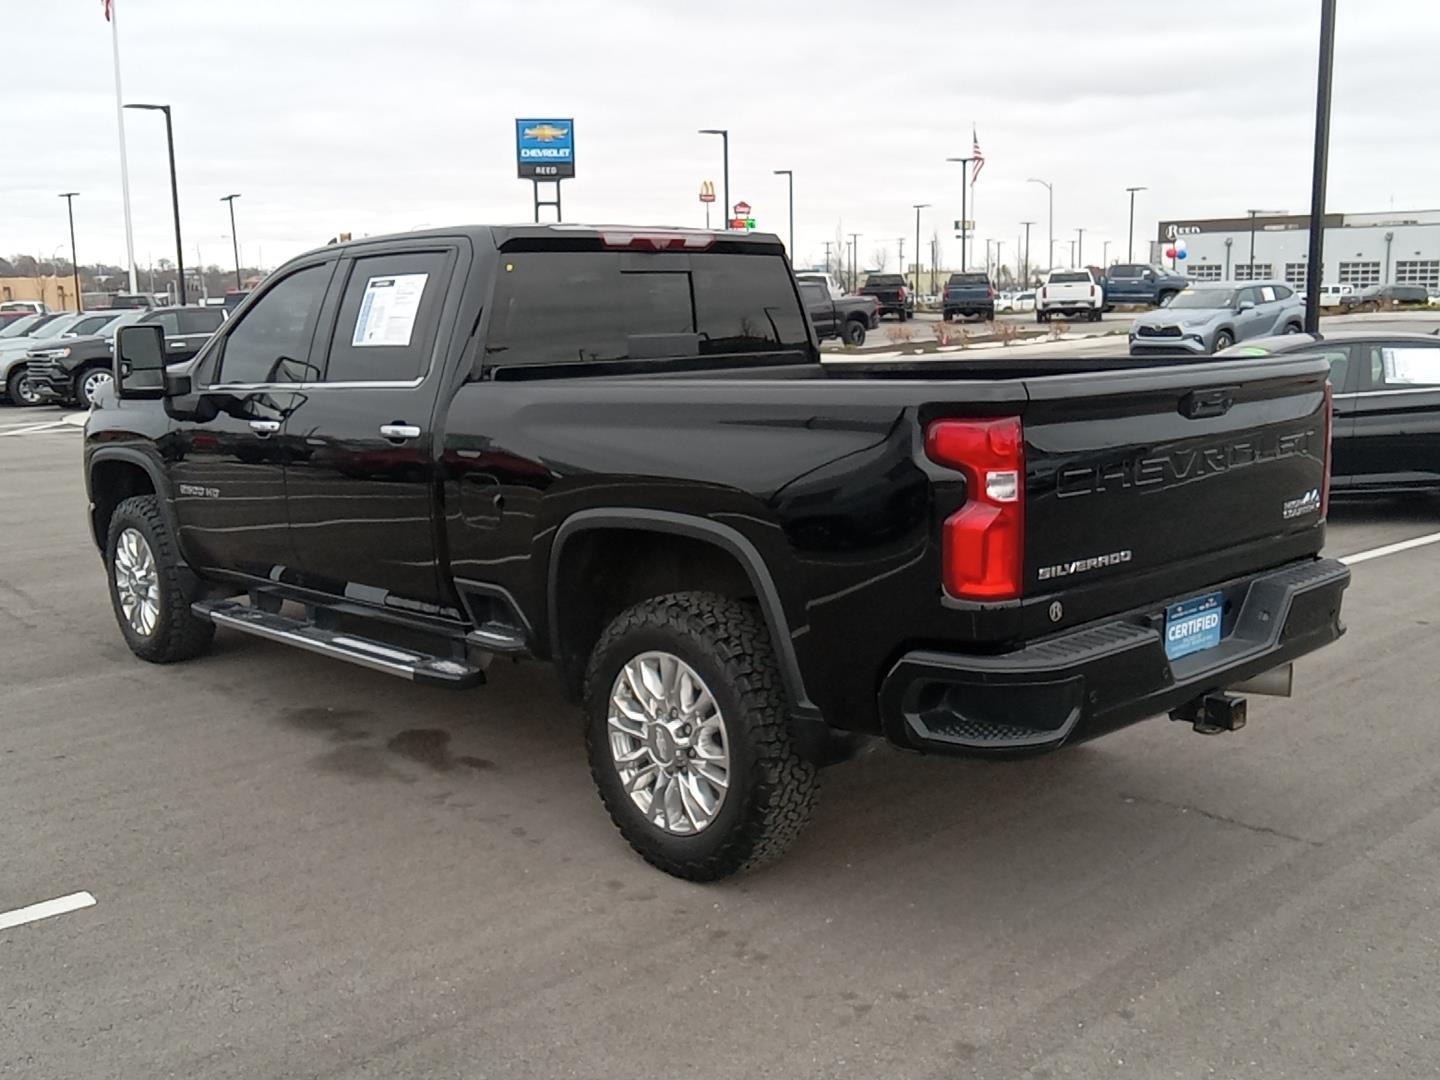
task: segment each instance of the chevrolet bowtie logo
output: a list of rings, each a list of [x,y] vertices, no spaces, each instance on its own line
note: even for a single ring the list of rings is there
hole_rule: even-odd
[[[549,142],[565,138],[568,134],[568,129],[549,124],[542,124],[523,129],[523,134],[526,139],[531,139],[541,142]]]

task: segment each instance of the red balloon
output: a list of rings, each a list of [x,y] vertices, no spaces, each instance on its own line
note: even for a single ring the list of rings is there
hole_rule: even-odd
[[[1165,257],[1173,259],[1177,257],[1177,250],[1173,247],[1165,249]]]

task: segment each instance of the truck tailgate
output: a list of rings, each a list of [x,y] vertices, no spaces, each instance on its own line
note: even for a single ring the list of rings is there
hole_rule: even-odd
[[[1023,415],[1026,467],[1024,595],[1090,592],[1089,615],[1162,598],[1176,590],[1248,572],[1319,551],[1322,545],[1329,411],[1324,361],[1284,360],[1183,366],[1028,379],[1029,402]]]

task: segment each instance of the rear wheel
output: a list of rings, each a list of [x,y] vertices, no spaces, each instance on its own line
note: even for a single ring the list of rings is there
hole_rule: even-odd
[[[1234,335],[1229,331],[1222,330],[1217,334],[1212,352],[1217,353],[1229,347],[1234,344]]]
[[[21,366],[13,370],[8,377],[6,385],[7,397],[12,404],[25,407],[38,405],[42,403],[41,398],[30,383],[25,367]]]
[[[863,324],[858,320],[851,319],[846,321],[841,333],[842,340],[845,344],[855,346],[863,345],[866,335],[866,330]]]
[[[1088,317],[1090,322],[1097,322],[1101,321],[1103,313],[1101,309],[1097,308],[1091,310]]]
[[[1035,313],[1035,317],[1037,324],[1048,322],[1048,316],[1046,312],[1037,309]]]
[[[773,859],[790,846],[809,818],[816,785],[816,768],[799,754],[790,728],[786,696],[765,623],[754,606],[707,593],[676,593],[639,603],[613,620],[590,657],[586,679],[586,739],[591,771],[609,815],[625,839],[647,861],[669,874],[695,881],[714,880]]]

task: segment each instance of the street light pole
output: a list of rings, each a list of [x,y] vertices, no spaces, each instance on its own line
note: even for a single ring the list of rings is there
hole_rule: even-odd
[[[1125,188],[1130,196],[1129,229],[1127,251],[1127,261],[1133,263],[1133,244],[1134,222],[1135,193],[1149,189],[1143,186],[1133,186]]]
[[[237,291],[243,291],[243,283],[241,277],[241,270],[238,246],[238,237],[235,224],[235,215],[233,203],[234,199],[241,197],[240,192],[221,197],[220,201],[228,202],[232,229],[231,234],[234,253],[236,284]]]
[[[931,204],[913,204],[916,215],[915,279],[914,284],[916,294],[919,295],[921,291],[920,283],[921,267],[922,260],[921,255],[921,209],[929,208]]]
[[[66,199],[72,252],[72,267],[75,290],[76,306],[77,313],[83,312],[83,300],[79,276],[73,212],[73,199],[80,193],[72,192],[60,193],[59,197]]]
[[[178,201],[178,191],[171,110],[170,105],[142,104],[126,104],[124,108],[162,112],[165,120],[176,246],[176,261],[179,305],[183,306],[187,303],[179,206]]]
[[[849,234],[851,241],[851,288],[852,292],[858,290],[858,239],[861,234],[855,233]]]
[[[1328,159],[1329,122],[1331,105],[1336,0],[1322,0],[1311,204],[1309,245],[1307,268],[1305,330],[1313,334],[1318,333],[1320,293],[1323,275],[1323,241]]]
[[[723,169],[723,189],[725,204],[725,229],[729,230],[733,209],[730,200],[729,177],[728,138],[728,129],[700,129],[698,133],[717,135],[721,137],[722,141]]]
[[[1030,276],[1030,231],[1033,221],[1025,221],[1020,223],[1025,227],[1024,252],[1023,260],[1024,270],[1024,284],[1028,287]]]
[[[1078,251],[1078,256],[1079,263],[1083,263],[1083,234],[1085,230],[1083,227],[1077,227],[1076,231],[1077,235]]]
[[[789,254],[792,265],[795,257],[794,238],[794,200],[793,171],[788,169],[774,170],[774,175],[786,175],[788,182],[789,204]]]
[[[961,263],[960,270],[963,274],[967,269],[967,242],[969,229],[967,199],[967,192],[969,177],[969,167],[973,157],[951,157],[946,159],[949,162],[961,163],[963,167],[962,178],[962,214],[960,234],[961,242]]]
[[[1042,179],[1031,178],[1026,182],[1033,182],[1047,187],[1049,208],[1048,221],[1048,231],[1049,245],[1047,258],[1053,263],[1054,226],[1053,215],[1053,183]]]
[[[1106,270],[1109,266],[1108,259],[1108,247],[1111,241],[1107,239],[1103,242],[1102,249],[1102,270]]]
[[[1255,280],[1255,269],[1254,271],[1256,220],[1258,215],[1271,215],[1284,214],[1285,210],[1278,210],[1251,209],[1246,211],[1250,218],[1249,241],[1249,260],[1246,280]]]

